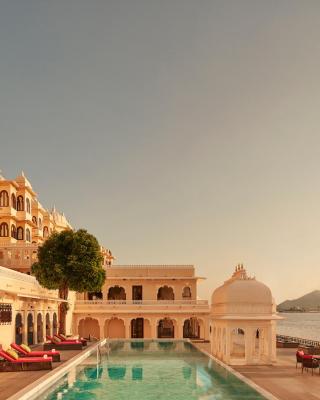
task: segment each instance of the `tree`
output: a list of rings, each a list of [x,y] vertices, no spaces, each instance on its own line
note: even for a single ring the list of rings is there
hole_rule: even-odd
[[[103,257],[102,257],[99,244],[96,238],[83,229],[75,231],[71,230],[66,230],[59,233],[53,233],[38,250],[38,261],[32,265],[32,273],[37,279],[41,285],[49,289],[58,289],[60,298],[67,300],[70,289],[78,292],[95,291],[100,291],[105,279],[105,271],[102,265]],[[69,304],[65,302],[60,304],[59,309],[59,332],[65,333],[66,315]]]

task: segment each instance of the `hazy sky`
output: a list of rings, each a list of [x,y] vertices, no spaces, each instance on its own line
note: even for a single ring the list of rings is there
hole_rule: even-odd
[[[238,262],[243,262],[251,273],[270,286],[277,300],[299,296],[320,286],[320,1],[198,0],[54,0],[2,0],[0,7],[0,167],[7,178],[13,178],[23,169],[30,180],[42,203],[48,207],[55,203],[58,209],[63,210],[75,227],[84,227],[97,236],[102,244],[112,249],[119,263],[196,264],[198,275],[208,277],[200,286],[200,295],[206,297],[229,276]]]

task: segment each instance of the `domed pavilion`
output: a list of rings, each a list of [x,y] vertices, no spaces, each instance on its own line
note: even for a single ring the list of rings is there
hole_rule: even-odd
[[[231,278],[226,281],[213,292],[211,300],[210,325],[210,331],[211,351],[214,356],[226,363],[232,365],[271,364],[276,361],[276,320],[279,319],[275,312],[274,302],[271,291],[268,287],[254,278],[247,275],[246,271],[242,265],[238,265],[235,270]]]

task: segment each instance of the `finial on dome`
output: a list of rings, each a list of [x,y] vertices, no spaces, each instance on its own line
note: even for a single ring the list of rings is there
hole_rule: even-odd
[[[0,180],[4,180],[5,179],[3,175],[2,176],[2,171],[0,168]]]
[[[21,176],[24,177],[25,177],[24,171],[22,170],[21,172]]]

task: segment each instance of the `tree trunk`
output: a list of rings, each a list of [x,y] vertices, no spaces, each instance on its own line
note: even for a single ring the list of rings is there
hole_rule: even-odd
[[[68,303],[64,302],[61,302],[59,306],[59,333],[66,334],[66,323],[67,307]],[[69,291],[67,286],[63,286],[59,288],[59,297],[62,299],[67,300]]]

